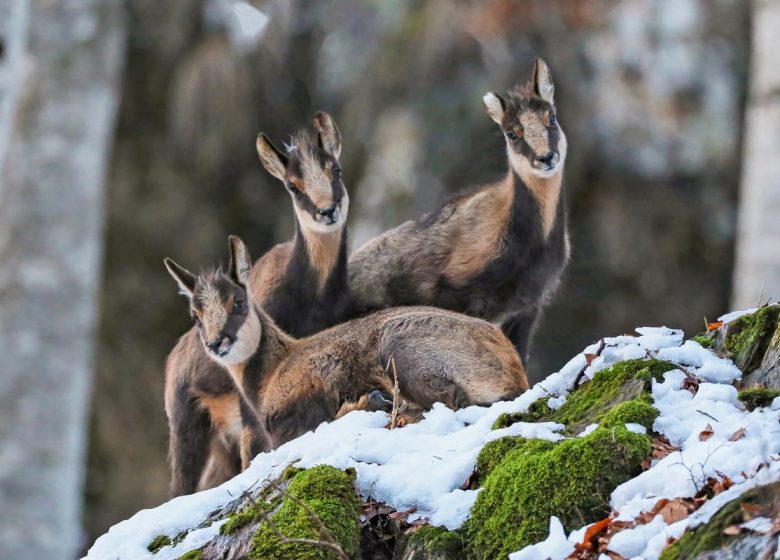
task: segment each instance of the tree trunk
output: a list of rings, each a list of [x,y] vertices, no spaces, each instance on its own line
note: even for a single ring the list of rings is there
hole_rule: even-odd
[[[113,126],[124,41],[120,2],[93,0],[0,0],[0,239],[0,339],[4,344],[0,380],[0,525],[0,557],[26,560],[72,558],[80,544],[80,524],[87,416],[102,247],[104,178]]]
[[[753,39],[750,95],[746,115],[746,131],[737,240],[733,298],[733,308],[754,307],[769,299],[780,301],[780,157],[780,75],[777,71],[780,66],[780,35],[776,32],[780,27],[780,0],[755,0],[753,7]]]

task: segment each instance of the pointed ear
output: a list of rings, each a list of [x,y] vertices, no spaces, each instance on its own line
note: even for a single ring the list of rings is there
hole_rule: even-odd
[[[229,239],[230,256],[229,275],[231,279],[240,285],[246,287],[248,283],[249,274],[252,266],[251,260],[247,249],[244,243],[239,237],[231,235]]]
[[[338,160],[341,152],[341,135],[333,119],[328,113],[320,111],[316,113],[313,123],[318,135],[318,143],[321,148]]]
[[[179,287],[180,293],[186,296],[190,299],[192,298],[197,280],[196,276],[176,263],[170,258],[165,257],[164,263],[168,271],[177,283]]]
[[[506,103],[500,95],[492,92],[488,92],[483,97],[483,102],[486,108],[488,114],[497,124],[502,125],[504,115],[506,108]]]
[[[274,146],[268,137],[264,133],[260,133],[257,138],[256,145],[259,157],[261,162],[264,167],[271,175],[284,182],[285,180],[287,166],[289,158]]]
[[[554,86],[550,70],[546,63],[541,59],[537,59],[535,62],[533,72],[533,88],[535,93],[546,102],[553,104],[554,102]]]

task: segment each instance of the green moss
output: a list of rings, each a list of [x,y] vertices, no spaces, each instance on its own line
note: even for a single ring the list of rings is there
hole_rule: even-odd
[[[507,427],[517,422],[537,422],[544,421],[546,417],[552,413],[552,409],[548,405],[549,397],[536,400],[531,404],[526,412],[516,413],[503,413],[497,418],[492,427],[493,430]]]
[[[252,522],[258,518],[258,512],[256,506],[251,505],[238,512],[231,513],[228,518],[228,519],[220,528],[220,535],[226,535],[231,534]]]
[[[290,480],[295,477],[298,473],[302,472],[304,469],[297,467],[291,464],[284,469],[280,475],[280,479],[284,481]]]
[[[738,395],[739,400],[745,405],[747,409],[751,411],[757,408],[768,407],[776,397],[780,396],[780,390],[767,389],[767,388],[754,387],[754,388],[743,389]]]
[[[522,447],[528,452],[538,452],[547,451],[555,445],[552,441],[529,439],[518,437],[512,437],[510,436],[497,439],[489,442],[483,446],[477,459],[476,468],[479,478],[482,483],[485,479],[504,458],[510,451]]]
[[[578,434],[588,425],[600,422],[608,412],[623,402],[639,400],[649,405],[651,401],[649,393],[651,379],[661,380],[663,373],[676,368],[675,364],[655,359],[634,359],[620,362],[595,374],[594,378],[571,393],[564,404],[557,410],[550,409],[547,398],[535,401],[526,413],[503,414],[494,422],[493,429],[503,428],[519,421],[533,422],[546,421],[560,423],[566,425],[566,432],[570,434]],[[637,422],[645,425],[650,413],[647,407],[642,407]],[[630,410],[621,408],[621,414],[639,413],[641,404],[636,404]]]
[[[634,423],[639,424],[650,430],[659,413],[649,402],[650,398],[647,394],[644,394],[636,399],[618,404],[606,413],[600,422],[600,426],[606,428],[619,426],[623,426],[628,423]]]
[[[564,404],[549,415],[548,420],[566,425],[568,433],[577,434],[589,424],[599,423],[606,414],[621,402],[642,398],[648,399],[647,393],[652,379],[661,380],[663,373],[676,368],[675,364],[654,359],[648,360],[635,359],[620,362],[596,373],[593,379],[571,393]]]
[[[727,504],[712,517],[708,523],[698,527],[693,531],[685,533],[681,538],[666,549],[661,556],[659,560],[679,560],[696,557],[707,551],[722,549],[728,543],[734,541],[737,537],[723,534],[723,530],[731,525],[740,524],[744,521],[741,504],[746,503],[758,503],[768,505],[773,509],[780,494],[780,481],[771,484],[755,488],[746,492],[739,498]]]
[[[314,511],[348,556],[356,558],[359,554],[360,531],[358,521],[361,506],[353,486],[354,472],[345,472],[332,467],[322,465],[296,473],[287,489],[287,493],[301,501]],[[249,558],[260,560],[279,560],[293,558],[303,560],[336,558],[335,553],[323,547],[301,543],[281,545],[277,536],[264,522],[253,537],[253,548]],[[306,510],[286,495],[271,518],[281,533],[287,537],[316,539],[321,540],[319,526]]]
[[[188,552],[178,558],[177,560],[201,560],[202,554],[202,548],[196,549]]]
[[[618,485],[641,472],[643,461],[649,456],[651,449],[649,438],[619,426],[610,429],[600,428],[587,436],[541,447],[523,445],[509,451],[487,477],[465,527],[469,558],[490,559],[502,557],[529,544],[546,539],[550,515],[556,515],[561,519],[565,527],[570,530],[605,517],[609,512],[609,496]]]
[[[690,339],[699,344],[705,348],[712,348],[714,345],[714,341],[710,337],[703,333],[695,336]]]
[[[171,539],[166,535],[158,535],[151,541],[147,547],[147,550],[153,554],[158,552],[163,547],[171,545],[172,543]]]
[[[780,316],[780,304],[762,306],[754,313],[740,317],[729,323],[726,332],[726,336],[723,346],[731,355],[736,365],[745,372],[750,372],[758,366],[777,327]]]
[[[445,527],[431,526],[424,526],[409,535],[403,545],[403,554],[397,554],[396,557],[415,558],[424,558],[428,560],[447,560],[463,557],[463,535],[458,531],[449,531]]]

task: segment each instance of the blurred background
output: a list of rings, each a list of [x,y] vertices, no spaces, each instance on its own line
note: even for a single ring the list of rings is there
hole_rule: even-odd
[[[226,235],[240,234],[257,256],[292,235],[293,215],[288,194],[258,163],[253,140],[262,130],[279,144],[321,109],[333,114],[345,140],[342,163],[351,201],[349,224],[352,248],[396,224],[434,208],[457,190],[499,178],[506,168],[503,138],[482,107],[481,95],[527,80],[534,58],[543,57],[552,69],[560,121],[570,141],[565,178],[573,252],[563,285],[544,317],[532,348],[529,376],[538,381],[594,340],[648,324],[681,327],[692,335],[731,307],[752,307],[780,294],[780,36],[780,0],[701,0],[319,0],[165,0],[0,0],[0,331],[5,349],[0,383],[0,558],[73,558],[115,522],[167,500],[167,423],[163,408],[163,366],[166,354],[190,324],[186,305],[161,264],[166,255],[193,269],[226,259]]]

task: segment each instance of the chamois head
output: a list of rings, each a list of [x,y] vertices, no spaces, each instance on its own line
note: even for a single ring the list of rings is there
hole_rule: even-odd
[[[346,220],[348,209],[349,199],[341,177],[341,170],[338,160],[341,150],[341,136],[331,116],[323,112],[318,112],[314,119],[314,126],[317,133],[316,140],[305,132],[300,132],[294,136],[284,152],[276,148],[265,134],[261,133],[257,139],[257,149],[262,164],[269,173],[284,183],[293,198],[295,211],[301,227],[320,232],[329,232],[342,228]]]
[[[500,127],[506,139],[510,162],[516,172],[522,176],[530,174],[542,177],[550,177],[563,168],[567,150],[566,138],[557,120],[554,102],[554,86],[549,68],[543,60],[536,59],[531,79],[524,85],[518,85],[504,97],[492,92],[485,94],[483,100],[488,114]]]
[[[253,307],[247,293],[246,283],[252,265],[245,245],[238,237],[232,236],[229,238],[230,250],[230,265],[227,273],[223,272],[220,268],[202,273],[198,277],[182,267],[167,257],[164,261],[166,267],[179,286],[180,292],[189,298],[191,315],[199,331],[200,337],[209,355],[218,362],[228,366],[243,363],[253,355],[260,341],[261,326],[257,313]]]

